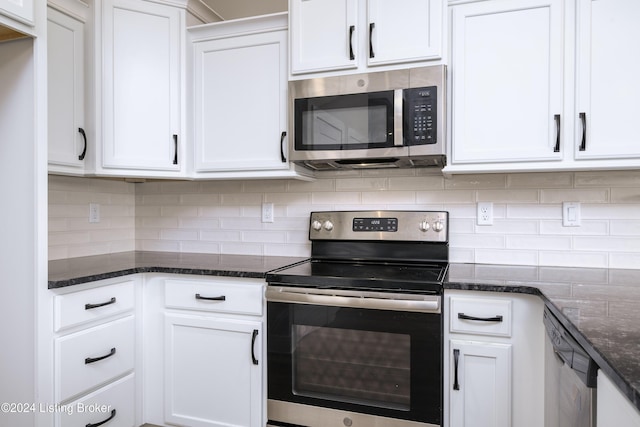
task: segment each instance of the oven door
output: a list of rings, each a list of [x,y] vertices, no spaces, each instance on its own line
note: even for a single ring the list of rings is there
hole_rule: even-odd
[[[402,295],[397,305],[395,299],[386,301],[391,305],[378,305],[378,299],[368,293],[365,297],[313,295],[297,290],[293,292],[289,302],[281,288],[270,286],[267,291],[268,405],[268,417],[271,425],[282,423],[307,426],[332,425],[327,419],[336,419],[337,425],[360,425],[393,426],[412,425],[441,425],[442,409],[442,324],[440,310],[440,296],[415,296],[422,301],[411,301],[412,296]]]

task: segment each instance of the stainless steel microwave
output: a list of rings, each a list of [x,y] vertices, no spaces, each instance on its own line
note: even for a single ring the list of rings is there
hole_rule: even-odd
[[[319,171],[342,169],[427,167],[443,167],[446,161],[445,152],[445,115],[446,69],[444,65],[293,81],[289,81],[289,121],[290,125],[289,152],[291,161]]]

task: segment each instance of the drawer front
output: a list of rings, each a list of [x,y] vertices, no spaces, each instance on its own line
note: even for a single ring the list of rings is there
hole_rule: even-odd
[[[450,333],[462,333],[478,335],[498,336],[507,337],[511,337],[512,313],[512,301],[507,299],[474,298],[452,297],[450,301]]]
[[[56,339],[55,347],[56,367],[56,396],[58,402],[64,401],[70,398],[107,382],[134,369],[135,335],[135,325],[134,316],[127,317]]]
[[[100,425],[107,427],[131,427],[135,425],[135,375],[131,374],[94,392],[79,400],[56,408],[58,421],[56,425],[60,427],[95,426]]]
[[[62,295],[58,295],[54,297],[54,323],[55,331],[101,319],[120,313],[133,310],[134,306],[134,281],[127,281],[125,282]]]
[[[263,315],[263,294],[264,284],[260,281],[253,281],[249,282],[241,281],[204,281],[166,280],[165,285],[165,298],[166,306],[172,308],[186,309],[238,314]]]

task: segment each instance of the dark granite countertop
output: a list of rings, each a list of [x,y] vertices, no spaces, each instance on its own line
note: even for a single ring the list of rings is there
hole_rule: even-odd
[[[524,293],[540,296],[549,308],[585,349],[599,366],[636,408],[640,409],[640,270],[513,266],[461,264],[451,264],[445,289]]]
[[[445,289],[473,290],[477,291],[523,293],[539,296],[609,377],[616,383],[622,393],[640,410],[640,270],[625,270],[524,266],[451,264]],[[295,257],[147,252],[138,251],[51,261],[49,263],[49,289],[57,288],[137,273],[154,272],[158,273],[263,278],[269,271],[305,260]]]
[[[184,274],[255,278],[265,278],[266,272],[307,259],[292,257],[209,254],[135,251],[110,254],[49,261],[49,278],[48,289],[58,288],[137,273],[146,273],[153,272],[173,274]]]

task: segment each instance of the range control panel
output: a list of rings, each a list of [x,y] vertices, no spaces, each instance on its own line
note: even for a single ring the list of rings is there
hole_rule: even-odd
[[[327,211],[327,212],[311,212],[309,236],[311,240],[366,240],[370,241],[383,240],[435,242],[448,242],[448,212],[442,211]]]

